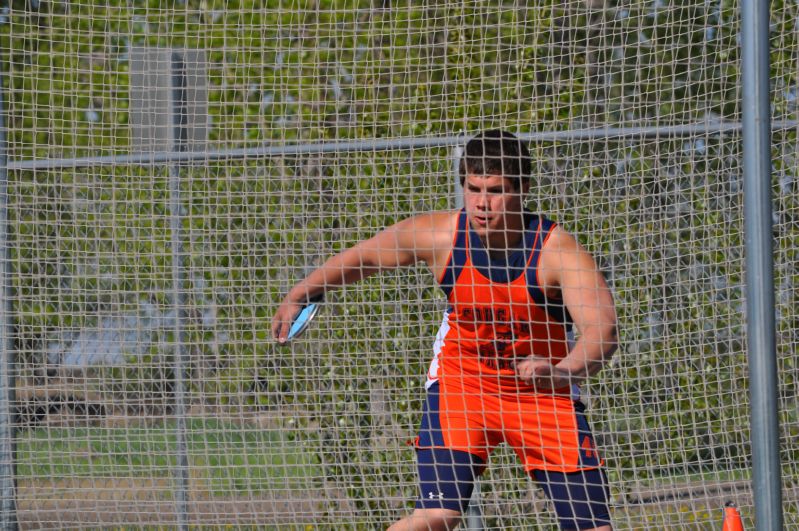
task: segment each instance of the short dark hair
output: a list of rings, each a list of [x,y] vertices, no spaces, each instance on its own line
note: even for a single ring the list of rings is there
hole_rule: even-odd
[[[476,175],[497,175],[517,180],[517,189],[521,190],[524,183],[530,180],[532,169],[532,160],[528,149],[524,142],[511,133],[497,129],[481,132],[468,141],[459,165],[459,175],[461,184],[464,184],[467,174]]]

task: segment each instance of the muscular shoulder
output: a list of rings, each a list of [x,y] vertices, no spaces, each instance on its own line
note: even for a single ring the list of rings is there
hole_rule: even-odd
[[[427,233],[433,238],[437,240],[446,237],[451,237],[457,225],[459,211],[436,211],[415,216],[407,219],[413,230],[420,232]]]
[[[575,251],[582,248],[574,236],[559,225],[555,225],[546,240],[542,249],[545,254],[550,256],[558,254],[563,252],[567,253]]]
[[[394,226],[399,238],[405,241],[407,245],[413,247],[419,260],[424,261],[435,275],[445,267],[452,248],[455,230],[456,232],[459,211],[437,211],[408,218]]]
[[[571,272],[582,271],[596,271],[596,266],[592,256],[587,252],[574,236],[560,226],[555,226],[543,246],[539,268],[539,280],[548,295],[559,291],[562,283],[563,277]]]

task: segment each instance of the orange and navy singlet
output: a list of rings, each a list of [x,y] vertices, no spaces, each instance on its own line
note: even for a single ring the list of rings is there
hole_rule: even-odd
[[[439,282],[450,303],[436,338],[433,361],[428,374],[427,387],[442,378],[458,382],[465,388],[490,392],[533,392],[532,386],[522,383],[516,376],[513,363],[531,355],[547,358],[556,362],[567,355],[572,322],[568,312],[560,301],[547,299],[538,281],[538,264],[542,249],[556,224],[545,217],[532,214],[525,215],[526,230],[518,248],[505,259],[492,260],[479,238],[469,227],[466,212],[460,211],[449,262]]]
[[[598,468],[601,463],[576,390],[568,389],[540,392],[517,377],[513,363],[533,354],[556,362],[568,355],[572,328],[571,317],[561,301],[546,297],[538,280],[538,267],[542,249],[557,224],[541,215],[525,214],[525,231],[518,248],[502,261],[493,261],[479,238],[469,227],[465,211],[460,211],[450,259],[439,283],[448,298],[449,306],[436,338],[434,353],[427,380],[428,398],[422,428],[416,442],[417,448],[444,448],[466,452],[485,460],[499,443],[505,442],[515,450],[526,470],[569,472]]]

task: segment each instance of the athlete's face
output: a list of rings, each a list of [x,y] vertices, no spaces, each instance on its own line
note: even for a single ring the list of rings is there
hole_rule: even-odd
[[[503,233],[508,230],[521,231],[521,225],[520,215],[523,211],[523,198],[524,192],[517,189],[514,180],[495,175],[470,175],[466,176],[464,183],[464,203],[471,227],[481,238],[487,238],[495,234]]]

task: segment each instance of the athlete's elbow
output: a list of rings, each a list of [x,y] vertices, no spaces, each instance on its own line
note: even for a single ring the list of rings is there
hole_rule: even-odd
[[[611,324],[598,326],[593,329],[592,339],[595,346],[594,351],[594,361],[588,372],[590,375],[594,375],[601,371],[609,362],[618,347],[618,335],[615,323]]]
[[[585,334],[589,341],[595,345],[595,350],[598,354],[599,361],[604,362],[609,360],[618,347],[618,330],[615,320],[602,323],[598,323],[586,330],[587,333]]]
[[[605,361],[609,360],[611,358],[618,348],[618,328],[615,320],[607,325],[606,325],[602,335],[602,343],[603,357]]]

